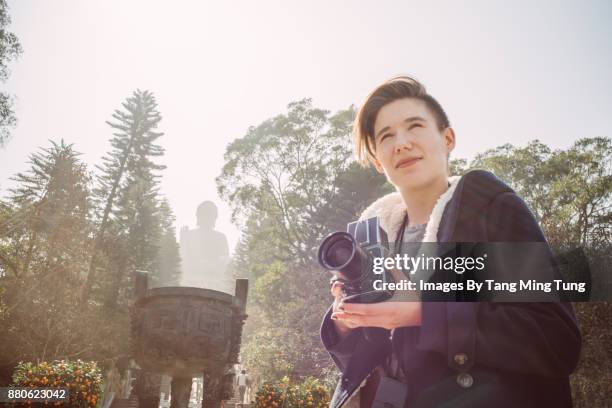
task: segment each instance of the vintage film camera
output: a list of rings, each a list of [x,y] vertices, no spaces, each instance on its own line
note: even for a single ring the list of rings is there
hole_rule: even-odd
[[[374,258],[384,258],[389,255],[389,251],[387,235],[381,227],[378,217],[373,217],[368,219],[347,223],[347,232],[335,232],[326,237],[319,246],[318,255],[318,261],[322,267],[336,274],[338,279],[344,283],[343,296],[346,303],[374,303],[386,301],[391,298],[394,292],[387,290],[374,290],[374,282],[379,279],[382,283],[395,282],[390,272],[385,269],[380,275],[373,272],[374,264]]]

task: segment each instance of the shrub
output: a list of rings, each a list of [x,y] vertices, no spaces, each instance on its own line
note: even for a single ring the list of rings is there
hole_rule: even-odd
[[[56,388],[65,388],[69,390],[69,401],[60,403],[50,401],[48,405],[54,406],[76,408],[96,407],[97,403],[101,400],[102,386],[102,373],[95,362],[84,362],[80,360],[72,361],[61,360],[50,363],[44,362],[37,364],[29,362],[21,362],[17,365],[13,374],[13,386],[19,387]],[[24,404],[28,406],[32,404]]]
[[[310,377],[301,383],[295,384],[290,384],[288,377],[284,377],[280,382],[274,383],[267,382],[260,387],[256,394],[256,408],[323,408],[329,406],[330,398],[330,393],[322,383],[318,380]]]

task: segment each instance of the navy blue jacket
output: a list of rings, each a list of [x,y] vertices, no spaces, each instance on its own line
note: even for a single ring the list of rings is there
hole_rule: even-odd
[[[354,330],[340,342],[330,317],[331,307],[326,314],[321,327],[321,340],[342,374],[329,407],[340,408],[377,366],[381,366],[393,349],[396,353],[408,380],[407,407],[572,407],[569,378],[579,359],[581,338],[572,305],[567,303],[422,302],[421,327],[404,327],[396,329],[392,339],[382,339],[375,344],[365,339],[361,328]],[[445,206],[437,233],[437,242],[547,242],[534,217],[524,202],[512,189],[489,172],[478,170],[469,172],[458,181],[451,198]]]

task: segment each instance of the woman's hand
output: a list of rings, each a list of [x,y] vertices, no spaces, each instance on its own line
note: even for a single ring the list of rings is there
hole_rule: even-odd
[[[415,326],[420,326],[421,322],[421,303],[419,294],[411,291],[396,291],[392,299],[386,302],[369,304],[347,303],[343,303],[342,292],[342,283],[337,281],[331,287],[332,294],[335,298],[332,315],[331,317],[334,321],[337,332],[342,338],[346,335],[353,329],[359,327],[381,327],[390,330],[398,327]],[[400,278],[399,272],[393,271],[396,279]],[[405,301],[397,301],[401,299]]]
[[[339,281],[334,281],[331,287],[331,292],[334,297],[334,301],[331,319],[334,320],[334,325],[338,334],[340,338],[343,338],[349,334],[352,329],[359,327],[359,326],[345,320],[341,320],[336,318],[337,313],[341,312],[339,307],[343,299],[342,295],[342,291],[343,283]]]
[[[409,302],[389,302],[369,304],[345,303],[339,303],[338,307],[338,311],[332,314],[332,319],[335,319],[336,324],[341,324],[351,328],[360,327],[381,327],[390,330],[398,327],[417,326],[421,324],[421,301]]]

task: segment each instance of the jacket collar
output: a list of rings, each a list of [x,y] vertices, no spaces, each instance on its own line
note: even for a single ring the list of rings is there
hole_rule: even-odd
[[[360,220],[378,216],[380,221],[381,226],[385,231],[390,241],[394,241],[396,238],[404,218],[406,211],[405,205],[399,192],[394,192],[382,197],[377,200],[364,210],[360,217]],[[423,242],[438,242],[438,232],[443,213],[446,206],[451,199],[462,176],[452,176],[448,178],[450,186],[438,199],[433,209],[426,226]]]

